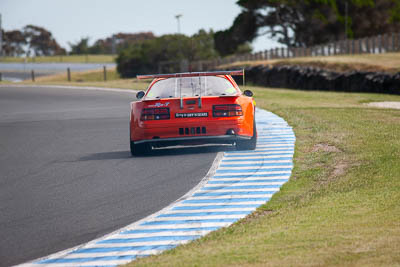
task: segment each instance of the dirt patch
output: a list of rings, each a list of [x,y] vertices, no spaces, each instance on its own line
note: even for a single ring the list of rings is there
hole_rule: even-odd
[[[386,101],[384,102],[372,102],[365,105],[373,107],[385,108],[400,109],[400,102],[394,102]]]
[[[319,183],[321,186],[329,184],[335,181],[340,177],[346,174],[347,171],[350,167],[350,165],[346,162],[341,161],[336,164],[330,172],[330,173],[320,180],[319,179]]]
[[[344,174],[345,174],[346,170],[347,168],[348,170],[349,165],[347,163],[343,162],[336,164],[333,171],[331,175],[329,176],[332,178],[340,176]]]
[[[322,144],[317,144],[312,148],[311,152],[341,152],[341,150],[336,147],[332,145],[321,143]]]

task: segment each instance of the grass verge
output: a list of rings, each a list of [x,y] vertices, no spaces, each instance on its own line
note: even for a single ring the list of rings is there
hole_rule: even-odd
[[[25,59],[27,63],[115,63],[116,55],[62,55],[58,56],[44,56],[28,58],[16,57],[1,57],[0,62],[17,63],[25,63]]]
[[[297,138],[292,177],[272,199],[253,214],[229,227],[211,233],[203,238],[156,256],[136,260],[126,266],[180,266],[184,265],[199,266],[377,266],[400,266],[400,110],[382,109],[366,107],[363,103],[374,101],[400,101],[400,96],[300,91],[254,87],[257,105],[284,117],[293,127]]]

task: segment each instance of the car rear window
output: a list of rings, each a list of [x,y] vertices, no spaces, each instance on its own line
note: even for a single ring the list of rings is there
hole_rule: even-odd
[[[199,77],[192,77],[174,78],[170,78],[158,81],[151,87],[146,96],[146,99],[158,99],[162,98],[185,97],[212,96],[223,96],[236,95],[237,91],[234,87],[230,81],[223,77],[213,76],[201,76]]]

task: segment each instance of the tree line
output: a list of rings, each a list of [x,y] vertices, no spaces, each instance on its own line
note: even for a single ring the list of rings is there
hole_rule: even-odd
[[[2,46],[3,55],[8,56],[17,56],[28,55],[26,56],[35,55],[40,56],[61,55],[66,54],[66,50],[60,46],[52,35],[52,33],[45,29],[45,28],[33,25],[27,25],[21,30],[16,30],[6,31],[2,30],[2,35],[3,39]]]
[[[43,56],[66,55],[67,53],[66,49],[60,46],[50,31],[43,27],[32,25],[28,25],[19,30],[14,30],[6,31],[2,30],[2,35],[3,39],[2,46],[3,55],[16,57],[23,56]],[[68,43],[70,47],[70,51],[68,54],[115,54],[130,45],[147,40],[156,38],[152,32],[141,32],[139,33],[117,33],[103,39],[97,39],[91,46],[89,43],[89,37],[83,37],[75,43]]]
[[[258,36],[265,35],[289,47],[307,47],[345,39],[359,38],[400,31],[400,0],[309,0],[305,1],[289,0],[238,0],[237,4],[242,8],[242,12],[236,17],[231,27],[225,30],[216,32],[214,37],[217,51],[223,56],[231,54],[242,44],[253,41]]]

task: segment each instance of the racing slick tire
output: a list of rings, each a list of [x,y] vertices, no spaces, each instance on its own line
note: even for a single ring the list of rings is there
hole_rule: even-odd
[[[135,156],[144,155],[150,152],[151,150],[151,149],[150,145],[145,143],[139,144],[134,144],[134,142],[132,141],[130,141],[130,151],[132,156]]]
[[[253,135],[250,140],[241,140],[236,142],[236,149],[239,150],[254,150],[256,149],[257,137],[257,133],[255,119],[253,121]]]

